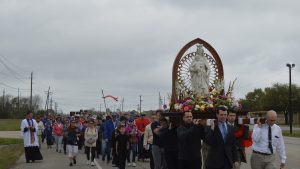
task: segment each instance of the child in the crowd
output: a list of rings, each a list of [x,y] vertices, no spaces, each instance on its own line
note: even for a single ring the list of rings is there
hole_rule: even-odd
[[[118,165],[119,169],[125,169],[126,159],[129,148],[129,137],[125,132],[125,127],[124,125],[120,125],[118,128],[119,133],[117,137],[116,138],[116,153],[118,161]]]

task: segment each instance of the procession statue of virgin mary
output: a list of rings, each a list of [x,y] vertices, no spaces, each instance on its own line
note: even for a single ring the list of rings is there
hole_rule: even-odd
[[[191,80],[191,84],[193,93],[198,97],[204,96],[203,97],[210,95],[209,94],[209,86],[210,68],[209,63],[207,59],[204,55],[204,51],[203,46],[202,44],[198,45],[197,44],[197,49],[196,54],[190,65],[189,69]]]

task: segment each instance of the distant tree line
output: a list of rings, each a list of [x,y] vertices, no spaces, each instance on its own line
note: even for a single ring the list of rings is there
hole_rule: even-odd
[[[275,84],[271,87],[267,87],[263,89],[259,88],[253,91],[246,94],[245,99],[241,99],[241,102],[245,110],[253,111],[257,111],[274,110],[279,113],[283,113],[285,115],[286,123],[288,123],[288,113],[289,85],[287,84],[282,84],[276,83],[278,84]],[[299,113],[300,111],[300,87],[296,85],[292,85],[292,110],[295,114],[295,112]]]
[[[26,113],[30,108],[30,97],[15,97],[11,95],[5,95],[3,99],[3,97],[0,97],[0,118],[24,118],[26,114]],[[32,98],[32,108],[33,112],[39,112],[42,110],[40,110],[42,103],[41,97],[38,95],[34,95]]]

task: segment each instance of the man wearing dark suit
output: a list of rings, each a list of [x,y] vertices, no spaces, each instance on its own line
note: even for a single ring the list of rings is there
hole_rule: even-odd
[[[227,115],[227,107],[225,106],[219,106],[216,114],[217,118],[217,122],[212,121],[210,130],[207,131],[206,136],[206,142],[210,147],[206,161],[206,169],[230,169],[233,167],[233,163],[237,161],[237,152],[235,144],[234,129],[234,128],[226,123]]]
[[[249,126],[247,125],[241,125],[237,123],[236,118],[236,111],[234,110],[228,110],[228,115],[227,119],[228,124],[234,127],[235,136],[235,140],[236,146],[238,152],[237,155],[238,155],[237,158],[238,163],[235,163],[235,166],[234,164],[233,169],[240,169],[241,167],[241,162],[247,163],[246,158],[245,148],[242,144],[242,141],[245,139],[249,139]]]

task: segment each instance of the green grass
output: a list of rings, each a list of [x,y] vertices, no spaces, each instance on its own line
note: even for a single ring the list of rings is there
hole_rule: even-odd
[[[22,139],[12,138],[0,138],[0,145],[5,145],[18,144],[22,144],[23,142],[23,140]]]
[[[0,169],[8,169],[14,164],[16,160],[18,160],[21,155],[23,154],[24,150],[24,148],[22,144],[14,144],[12,145],[11,145],[0,147]]]
[[[292,127],[296,127],[299,128],[300,126],[300,124],[293,124]],[[291,127],[288,125],[283,124],[279,126],[283,127],[281,126],[287,127]]]
[[[296,137],[300,138],[300,131],[293,131],[291,135],[289,131],[283,131],[283,135],[285,136],[292,137]]]
[[[0,131],[19,131],[20,129],[21,119],[0,119]]]

